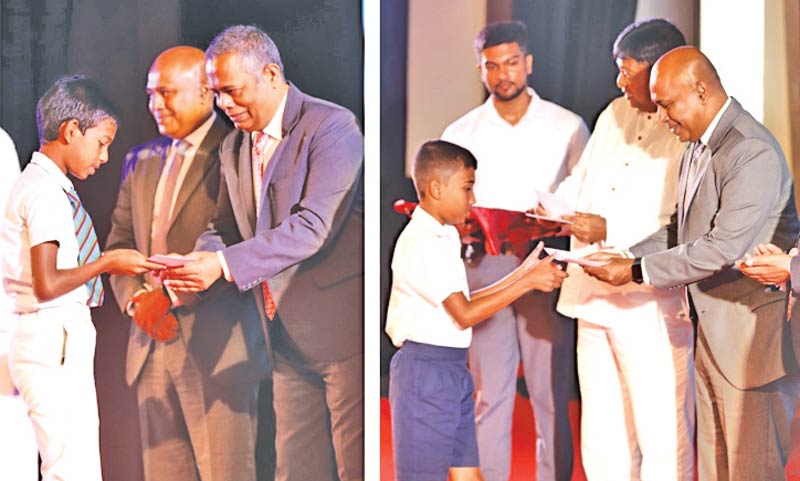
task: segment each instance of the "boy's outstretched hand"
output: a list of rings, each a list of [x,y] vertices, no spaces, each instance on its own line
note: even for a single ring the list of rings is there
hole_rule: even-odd
[[[538,261],[530,268],[522,272],[519,281],[523,283],[527,288],[544,292],[550,292],[560,287],[564,279],[569,276],[565,271],[561,269],[561,266],[553,262],[555,254],[552,254],[547,257]],[[528,263],[529,256],[524,263]]]
[[[132,249],[114,249],[103,253],[102,256],[108,267],[104,270],[112,275],[118,275],[131,276],[143,274],[152,271],[163,269],[165,266],[148,260],[144,255],[137,251]]]

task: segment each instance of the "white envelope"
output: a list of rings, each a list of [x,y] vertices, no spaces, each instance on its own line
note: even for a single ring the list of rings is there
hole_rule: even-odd
[[[547,211],[549,216],[553,218],[559,218],[565,215],[572,215],[575,213],[567,201],[561,197],[555,194],[543,191],[535,191],[539,202]]]
[[[585,259],[577,256],[572,252],[558,249],[545,247],[544,250],[549,255],[555,254],[555,260],[574,263],[582,266],[593,267],[600,267],[606,265],[608,262],[600,261],[594,261]]]
[[[164,265],[167,267],[181,267],[187,263],[195,261],[196,259],[188,257],[183,256],[169,255],[154,255],[148,258],[149,261]]]

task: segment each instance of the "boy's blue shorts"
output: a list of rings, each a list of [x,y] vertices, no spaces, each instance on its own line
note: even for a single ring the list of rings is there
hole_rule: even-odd
[[[467,349],[436,346],[406,341],[391,361],[389,397],[391,406],[393,445],[396,481],[447,481],[449,467],[478,467],[479,463],[474,415],[473,380],[467,369]]]

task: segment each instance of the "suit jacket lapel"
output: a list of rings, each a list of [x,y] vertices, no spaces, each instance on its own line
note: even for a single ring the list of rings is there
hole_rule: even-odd
[[[271,216],[269,210],[264,208],[267,204],[266,194],[270,183],[277,167],[280,163],[285,161],[284,154],[287,143],[287,139],[297,124],[301,114],[304,94],[289,81],[289,89],[287,96],[282,123],[282,140],[272,155],[263,176],[262,187],[260,194],[261,206],[261,218],[265,219]],[[292,152],[287,152],[286,157],[292,159]],[[271,227],[271,218],[267,228]],[[302,145],[302,138],[298,148]]]
[[[688,168],[690,152],[689,144],[687,142],[687,147],[685,148],[681,158],[679,178],[678,207],[677,205],[678,217],[678,236],[679,242],[683,242],[683,234],[685,218],[685,201],[684,203],[687,188],[688,176]]]
[[[228,132],[221,119],[217,118],[196,152],[194,157],[179,190],[173,209],[173,214],[170,223],[170,229],[184,207],[190,196],[206,176],[207,172],[213,166],[211,152],[218,147],[222,139]]]
[[[686,186],[688,179],[689,158],[692,149],[686,149],[683,155],[679,196],[679,242],[683,242],[683,226],[694,198],[701,182],[712,161],[713,157],[743,109],[735,98],[731,97],[731,102],[727,109],[722,115],[709,140],[706,150],[700,158],[700,167],[693,186]],[[684,196],[688,196],[684,201]]]
[[[710,163],[712,155],[710,148],[706,148],[698,160],[699,165],[697,174],[696,174],[691,186],[686,186],[687,189],[685,195],[687,196],[685,204],[685,211],[688,212],[688,210],[691,206],[692,202],[701,182]],[[688,180],[688,174],[687,176],[687,182]]]
[[[139,219],[139,224],[136,228],[136,232],[146,233],[145,238],[141,239],[146,247],[145,251],[149,256],[151,241],[151,230],[153,219],[153,211],[155,203],[155,195],[160,175],[164,165],[170,143],[170,139],[164,136],[162,143],[153,150],[151,156],[146,159],[142,159],[142,170],[141,175],[136,176],[137,182],[134,182],[133,188],[144,193],[141,197],[142,201],[139,205],[140,209],[141,215],[135,217]]]

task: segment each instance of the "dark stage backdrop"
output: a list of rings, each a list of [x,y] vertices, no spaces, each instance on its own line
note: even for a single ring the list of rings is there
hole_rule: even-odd
[[[611,55],[613,41],[624,26],[633,22],[637,0],[513,0],[513,19],[524,21],[528,27],[530,48],[535,58],[534,72],[529,81],[542,97],[555,102],[581,115],[591,129],[600,112],[611,99],[620,95],[615,85],[616,70]],[[391,254],[395,241],[407,219],[393,212],[391,203],[398,198],[416,199],[412,183],[405,175],[406,73],[408,18],[408,0],[381,0],[381,257],[381,293],[382,299],[381,328],[385,326],[385,317],[391,278],[390,268]],[[381,372],[384,376],[388,372],[389,361],[394,349],[381,329]]]
[[[121,120],[116,139],[111,148],[111,160],[95,175],[76,186],[95,222],[100,240],[104,244],[118,190],[122,158],[130,148],[158,134],[147,110],[144,88],[148,66],[160,51],[173,45],[184,44],[205,48],[213,36],[227,26],[240,23],[257,25],[272,35],[282,54],[288,78],[306,92],[346,106],[362,119],[363,38],[360,0],[47,0],[0,0],[0,124],[15,140],[23,167],[38,146],[34,114],[35,102],[57,77],[80,72],[97,80],[120,111]],[[97,331],[96,378],[101,424],[101,450],[105,480],[136,481],[142,478],[138,423],[134,391],[124,384],[124,363],[129,323],[120,313],[107,285],[106,305],[92,312]]]

